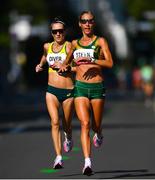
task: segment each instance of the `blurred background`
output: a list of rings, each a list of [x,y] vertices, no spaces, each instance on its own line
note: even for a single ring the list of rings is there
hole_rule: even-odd
[[[155,100],[154,96],[155,76],[155,0],[60,0],[39,0],[35,1],[29,0],[6,0],[1,2],[0,9],[0,146],[1,162],[4,162],[0,166],[0,178],[21,178],[26,177],[31,178],[41,177],[45,178],[48,176],[41,176],[38,169],[38,176],[35,175],[34,168],[38,168],[42,166],[44,156],[44,164],[46,167],[47,161],[45,154],[49,152],[51,148],[49,145],[50,122],[46,107],[45,98],[47,83],[47,66],[42,73],[35,73],[35,66],[39,63],[43,50],[43,43],[52,41],[49,26],[53,18],[57,16],[61,16],[67,24],[67,40],[70,41],[81,36],[80,30],[78,26],[78,17],[82,10],[91,10],[95,15],[96,21],[96,25],[95,29],[96,35],[106,37],[114,60],[114,65],[112,69],[102,69],[106,79],[105,81],[107,89],[107,100],[105,106],[105,111],[103,124],[107,141],[106,145],[98,160],[103,156],[105,163],[104,168],[118,170],[122,173],[128,173],[128,175],[123,177],[146,177],[142,175],[134,176],[129,176],[130,173],[148,173],[144,175],[155,177],[155,174],[147,174],[153,171],[155,166],[154,151],[155,143],[154,139],[155,131]],[[80,126],[74,114],[73,125],[73,129],[80,131]],[[111,170],[105,173],[109,172],[113,175],[116,171]],[[25,168],[21,168],[21,158],[23,166],[28,166]],[[74,136],[79,138],[79,132]],[[37,132],[42,132],[42,134],[34,134]],[[116,149],[112,153],[110,149]],[[129,171],[124,170],[125,166]],[[27,131],[27,135],[22,133]],[[124,154],[128,151],[128,155]]]
[[[78,26],[78,16],[82,10],[90,10],[95,14],[96,20],[96,35],[103,36],[107,39],[114,61],[114,68],[102,70],[106,77],[106,85],[108,90],[107,97],[110,100],[125,99],[127,100],[132,99],[143,103],[147,107],[154,108],[153,98],[154,94],[155,74],[155,15],[155,0],[146,1],[142,0],[99,0],[95,1],[91,0],[65,0],[65,4],[63,0],[36,0],[38,1],[24,0],[20,1],[16,0],[6,0],[1,2],[0,11],[1,18],[0,29],[0,119],[0,123],[8,121],[12,121],[12,116],[14,120],[22,119],[27,119],[33,115],[37,117],[46,113],[45,101],[44,97],[47,84],[47,70],[37,75],[35,72],[35,66],[38,63],[43,52],[43,42],[52,41],[50,34],[49,26],[53,18],[57,16],[61,16],[67,24],[67,40],[70,41],[81,36]]]

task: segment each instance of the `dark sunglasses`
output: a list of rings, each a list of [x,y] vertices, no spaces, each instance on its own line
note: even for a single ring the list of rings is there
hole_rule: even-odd
[[[80,21],[82,24],[86,24],[88,21],[89,24],[93,24],[94,23],[94,19],[80,19]]]
[[[64,29],[53,29],[55,30],[51,30],[52,35],[53,34],[57,34],[58,31],[60,35],[61,34],[64,33]]]

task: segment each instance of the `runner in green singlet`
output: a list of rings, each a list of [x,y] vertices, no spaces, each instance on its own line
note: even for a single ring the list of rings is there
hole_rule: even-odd
[[[82,31],[83,36],[77,40],[73,40],[71,49],[66,59],[61,67],[59,71],[62,72],[66,70],[66,69],[73,59],[76,64],[76,76],[74,97],[74,101],[75,105],[76,113],[81,124],[81,142],[84,156],[85,160],[84,159],[83,175],[89,175],[92,173],[91,158],[91,151],[90,128],[90,119],[91,117],[90,110],[92,110],[92,128],[94,132],[93,143],[95,147],[99,147],[102,143],[103,139],[102,130],[102,116],[104,108],[105,98],[105,92],[104,77],[102,72],[103,68],[112,68],[113,64],[112,56],[105,38],[96,36],[94,32],[95,19],[93,13],[89,11],[85,11],[80,14],[79,20],[79,25]]]

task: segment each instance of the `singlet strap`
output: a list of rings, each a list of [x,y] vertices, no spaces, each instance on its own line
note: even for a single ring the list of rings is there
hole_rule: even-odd
[[[67,47],[67,42],[66,40],[60,52],[62,53],[66,53],[67,55],[66,45]]]
[[[52,53],[53,52],[52,49],[53,42],[47,44],[49,45],[47,53]]]
[[[94,41],[93,41],[91,45],[95,45],[95,44],[99,37],[97,35]]]

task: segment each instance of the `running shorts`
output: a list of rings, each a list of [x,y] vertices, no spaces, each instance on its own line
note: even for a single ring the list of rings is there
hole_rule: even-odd
[[[68,89],[58,88],[48,85],[47,90],[47,92],[52,94],[56,96],[59,101],[59,102],[63,102],[65,100],[69,98],[74,97],[74,89]]]
[[[87,83],[76,80],[75,82],[74,95],[75,99],[77,97],[86,97],[90,99],[104,99],[106,94],[105,93],[105,88],[104,81],[99,83]]]

